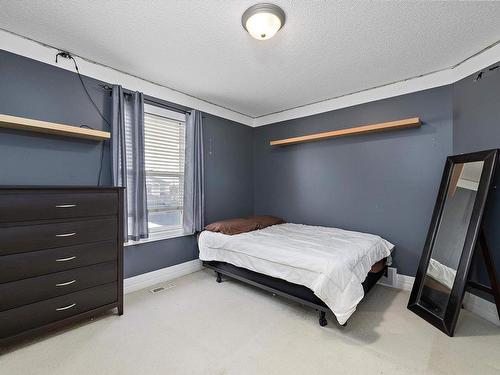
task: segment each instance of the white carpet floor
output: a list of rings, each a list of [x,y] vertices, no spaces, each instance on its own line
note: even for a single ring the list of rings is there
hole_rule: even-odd
[[[205,270],[174,280],[175,287],[153,295],[145,290],[126,295],[125,314],[121,317],[110,314],[29,343],[0,350],[0,375],[57,375],[104,374],[108,375],[149,374],[219,374],[251,375],[269,374],[500,374],[500,328],[466,311],[462,312],[454,339],[448,337],[406,309],[409,293],[377,285],[360,305],[346,328],[339,327],[332,316],[328,314],[329,325],[323,328],[318,325],[317,313],[313,310],[234,281],[225,281],[218,285],[212,272]]]

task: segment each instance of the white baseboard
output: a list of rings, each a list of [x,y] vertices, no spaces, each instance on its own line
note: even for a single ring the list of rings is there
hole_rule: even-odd
[[[126,294],[150,287],[159,283],[166,282],[185,275],[201,270],[202,264],[198,258],[194,260],[150,272],[136,276],[124,279],[124,293]]]
[[[466,292],[463,303],[465,309],[500,327],[500,321],[495,304],[468,292]],[[415,278],[410,276],[399,274],[396,273],[395,281],[391,284],[381,280],[380,284],[386,286],[407,291],[411,291],[415,280]]]
[[[478,315],[484,319],[500,327],[500,321],[497,310],[495,304],[491,302],[472,294],[467,292],[464,298],[463,304],[465,309],[474,313]]]
[[[408,275],[397,274],[397,284],[396,288],[407,291],[411,291],[412,290],[415,279],[415,277],[407,276]]]
[[[379,282],[379,284],[389,287],[393,288],[407,291],[411,291],[414,281],[414,277],[398,274],[396,269],[390,266],[388,271],[390,278],[382,278]]]

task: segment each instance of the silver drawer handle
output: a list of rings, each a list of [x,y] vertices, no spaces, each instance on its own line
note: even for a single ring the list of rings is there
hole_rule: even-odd
[[[70,309],[76,306],[76,303],[74,303],[72,304],[64,307],[58,308],[56,308],[56,311],[63,311],[69,309]]]
[[[70,285],[76,282],[76,280],[72,280],[67,282],[61,283],[56,284],[57,287],[66,286]]]
[[[63,204],[61,205],[57,205],[54,207],[59,208],[71,208],[76,207],[76,204]]]
[[[56,237],[68,237],[76,235],[76,232],[72,232],[72,233],[61,234],[57,234]]]
[[[73,260],[77,258],[76,256],[71,256],[73,257],[63,258],[56,259],[56,262],[64,262]]]

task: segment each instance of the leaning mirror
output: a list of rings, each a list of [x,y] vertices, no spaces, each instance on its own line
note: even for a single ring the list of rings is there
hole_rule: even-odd
[[[481,226],[481,222],[497,159],[497,150],[493,150],[447,157],[446,163],[426,242],[417,272],[408,308],[452,337],[456,325],[467,283],[469,270]]]

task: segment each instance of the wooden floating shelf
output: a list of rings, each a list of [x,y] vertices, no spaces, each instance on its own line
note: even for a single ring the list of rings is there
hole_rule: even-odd
[[[80,138],[99,141],[110,139],[110,133],[108,132],[74,126],[42,121],[0,114],[0,128],[5,128],[25,131],[29,131],[55,135]]]
[[[415,118],[411,118],[388,122],[374,124],[361,126],[338,130],[331,131],[296,137],[279,140],[270,141],[270,146],[282,146],[300,143],[323,140],[337,137],[363,134],[409,128],[420,127],[421,123],[420,118],[416,117]]]

